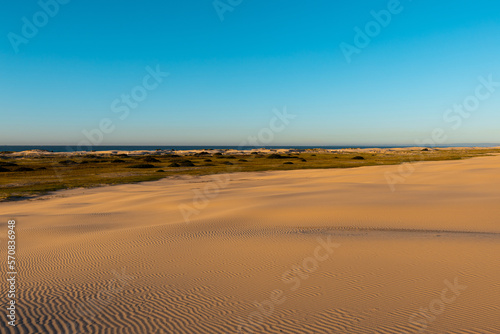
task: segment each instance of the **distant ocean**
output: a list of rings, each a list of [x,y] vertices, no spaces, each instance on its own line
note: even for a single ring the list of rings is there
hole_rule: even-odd
[[[5,145],[0,145],[0,151],[21,151],[38,149],[56,152],[71,152],[79,150],[82,151],[92,151],[90,150],[101,151],[121,150],[125,151],[148,150],[154,151],[158,149],[163,150],[189,150],[212,149],[232,149],[249,150],[258,148],[277,149],[286,149],[290,148],[303,149],[321,148],[326,149],[368,148],[396,148],[413,147],[418,145],[389,145],[367,146],[349,145],[351,146],[295,146],[291,145],[283,146],[265,146],[259,147],[249,146],[245,147],[233,146],[164,146],[160,145],[148,146],[95,146],[91,147],[61,146],[51,146],[47,145],[43,146],[25,146],[17,145],[13,146]],[[487,147],[500,146],[500,144],[488,143],[466,143],[462,144],[454,144],[435,146],[436,147]]]

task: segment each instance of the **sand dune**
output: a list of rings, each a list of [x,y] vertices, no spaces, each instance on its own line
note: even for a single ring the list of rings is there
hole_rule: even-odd
[[[8,219],[16,219],[18,227],[19,283],[18,309],[19,323],[15,330],[2,324],[0,333],[329,333],[393,334],[414,333],[500,334],[500,172],[500,155],[456,161],[415,163],[413,172],[391,192],[385,177],[386,172],[397,172],[398,166],[365,167],[352,169],[313,170],[249,173],[169,179],[146,183],[64,191],[40,199],[0,204],[0,218],[3,232]],[[0,252],[6,255],[6,233],[2,233]],[[6,258],[1,256],[0,267],[6,268]],[[1,292],[5,296],[6,285],[2,283]]]

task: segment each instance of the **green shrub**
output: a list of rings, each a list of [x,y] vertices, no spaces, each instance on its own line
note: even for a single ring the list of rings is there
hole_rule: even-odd
[[[266,158],[271,159],[284,159],[288,157],[283,156],[281,156],[283,155],[272,153],[274,154],[271,154]]]
[[[177,162],[181,167],[191,167],[195,166],[193,162],[189,160],[181,160]]]
[[[153,157],[149,156],[147,157],[146,157],[142,160],[146,162],[158,163],[161,161]]]

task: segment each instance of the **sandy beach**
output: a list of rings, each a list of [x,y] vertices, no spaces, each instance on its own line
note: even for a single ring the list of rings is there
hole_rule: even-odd
[[[414,163],[412,171],[392,191],[386,181],[385,173],[397,171],[399,166],[382,166],[345,169],[276,171],[177,177],[151,182],[62,191],[32,200],[0,203],[1,227],[5,232],[8,219],[16,220],[18,244],[18,327],[1,327],[0,333],[321,333],[399,334],[410,333],[500,334],[500,205],[500,155],[463,160]],[[6,254],[6,232],[0,235],[2,254]],[[1,257],[0,266],[6,268],[6,258]],[[7,286],[1,285],[3,296]]]

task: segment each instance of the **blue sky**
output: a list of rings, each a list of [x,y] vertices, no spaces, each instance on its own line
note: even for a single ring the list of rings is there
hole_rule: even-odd
[[[109,120],[112,131],[103,132],[98,142],[104,145],[236,145],[268,128],[275,108],[297,116],[281,131],[274,133],[272,142],[261,143],[268,145],[409,145],[431,138],[434,129],[441,129],[446,139],[441,138],[439,144],[492,142],[500,143],[500,87],[494,86],[488,97],[480,100],[466,118],[457,113],[449,113],[447,122],[443,117],[453,105],[473,101],[481,77],[500,82],[500,3],[494,0],[460,1],[401,0],[398,6],[394,1],[305,1],[220,0],[215,8],[212,0],[156,1],[64,1],[55,12],[54,0],[45,0],[54,16],[39,13],[43,8],[38,1],[5,1],[0,16],[0,116],[0,145],[76,145],[86,138],[83,131],[98,130],[103,119]],[[170,73],[123,118],[110,107],[115,100],[142,85],[148,67]],[[371,32],[370,42],[347,60],[340,47],[342,42],[355,47],[355,26],[364,32],[367,24],[375,22],[372,13],[397,8],[390,16],[390,22]],[[37,29],[36,34],[24,27],[26,20]]]

